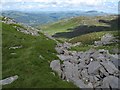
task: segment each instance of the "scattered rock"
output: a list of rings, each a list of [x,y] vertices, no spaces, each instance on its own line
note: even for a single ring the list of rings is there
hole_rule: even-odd
[[[12,76],[2,80],[0,80],[0,85],[5,85],[10,84],[16,80],[18,79],[18,75],[14,75],[16,76]]]
[[[111,34],[106,34],[103,36],[102,37],[100,41],[96,41],[95,40],[94,45],[99,46],[110,44],[118,41],[119,40],[115,40],[117,39]]]
[[[119,63],[118,65],[118,61],[119,59],[118,54],[114,55],[110,54],[108,50],[100,49],[99,50],[91,49],[85,52],[69,51],[68,50],[71,46],[72,45],[66,42],[64,44],[60,44],[60,42],[56,47],[56,51],[57,51],[59,55],[57,55],[62,62],[60,66],[60,61],[52,61],[50,67],[59,74],[59,77],[61,74],[61,78],[69,82],[73,82],[74,84],[80,88],[87,88],[99,89],[108,88],[112,90],[114,88],[116,87],[114,86],[119,84],[117,82],[120,77],[119,75],[120,73],[118,68],[120,67]],[[109,35],[107,35],[101,39],[102,41],[107,42],[112,40],[113,39],[111,35],[111,39],[108,39],[108,37]],[[113,83],[112,81],[113,79]]]

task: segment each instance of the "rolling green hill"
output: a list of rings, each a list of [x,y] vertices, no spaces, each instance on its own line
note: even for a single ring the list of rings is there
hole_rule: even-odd
[[[56,32],[57,33],[59,38],[59,34],[62,34],[62,32],[69,32],[67,33],[74,31],[75,31],[75,28],[76,29],[80,29],[79,30],[79,34],[80,33],[83,31],[86,31],[82,29],[86,29],[87,30],[89,28],[93,29],[91,30],[96,29],[101,29],[101,30],[105,28],[105,29],[109,27],[110,27],[110,23],[109,25],[107,22],[105,23],[104,21],[110,21],[115,19],[118,17],[116,16],[111,15],[109,16],[105,15],[107,16],[103,16],[89,17],[85,16],[75,17],[74,18],[61,20],[57,22],[45,25],[41,26],[43,27],[37,27],[40,29],[45,33],[47,33],[51,35],[56,35],[57,38]],[[105,20],[103,21],[101,20]],[[78,31],[78,30],[76,30],[76,31]],[[71,34],[73,34],[72,32]],[[62,38],[62,35],[61,36]]]
[[[54,48],[56,44],[54,41],[47,38],[41,33],[39,33],[39,36],[34,36],[25,34],[16,30],[17,29],[12,26],[14,25],[10,25],[0,22],[0,24],[2,24],[2,63],[2,77],[3,79],[11,76],[17,75],[19,76],[17,80],[11,84],[3,86],[3,88],[77,88],[71,83],[69,83],[60,79],[57,74],[54,75],[49,65],[52,60],[58,59],[56,56],[56,52]],[[17,47],[19,48],[16,48]]]

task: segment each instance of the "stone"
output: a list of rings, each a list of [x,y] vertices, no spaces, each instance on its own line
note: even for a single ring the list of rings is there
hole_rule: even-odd
[[[103,80],[103,83],[102,87],[105,88],[110,88],[110,87],[114,89],[115,88],[120,88],[119,84],[120,80],[119,78],[112,76],[107,76],[109,77],[105,77]]]
[[[113,48],[111,51],[111,52],[116,54],[120,54],[120,50],[117,48]]]
[[[92,48],[87,51],[85,52],[91,55],[95,53],[96,51],[96,50]]]
[[[88,66],[88,73],[91,74],[95,74],[101,66],[100,63],[101,62],[95,61],[94,62],[90,62],[90,64]]]
[[[95,88],[102,85],[102,82],[100,81],[96,81],[98,82],[94,83],[93,87]]]
[[[78,42],[72,45],[73,47],[78,46],[82,43],[80,42]]]
[[[93,84],[90,82],[89,81],[88,86],[91,88],[93,88]]]
[[[68,81],[72,80],[73,76],[73,67],[74,65],[67,61],[64,61],[63,63],[64,67],[63,71],[67,81]]]
[[[108,73],[113,74],[116,72],[120,72],[119,71],[112,62],[108,61],[104,62],[101,62],[101,66],[102,64],[106,71],[107,69]]]
[[[84,61],[82,61],[82,62],[78,64],[78,68],[81,69],[79,70],[84,69],[88,67],[86,66]]]
[[[104,69],[104,67],[100,67],[100,73],[102,73],[103,75],[105,75],[105,76],[109,76],[109,73],[108,72],[106,72],[106,70]],[[101,74],[100,74],[101,75]]]
[[[97,58],[96,57],[97,61],[101,61],[101,62],[106,60],[106,58],[103,54],[99,54]]]
[[[81,80],[78,80],[74,82],[75,85],[82,89],[83,88],[92,88],[88,85],[84,84],[85,83]]]
[[[95,41],[94,44],[96,46],[101,46],[102,44],[102,42],[100,41]]]
[[[56,49],[57,53],[62,54],[64,54],[64,50],[61,48],[57,48],[56,46],[55,51]]]
[[[116,55],[111,55],[110,60],[115,66],[117,68],[120,70],[120,62],[119,55],[114,54]]]
[[[74,72],[72,72],[73,76],[76,80],[79,79],[79,78],[78,65],[76,64],[75,64],[72,71]]]
[[[16,76],[12,76],[2,80],[0,80],[0,85],[5,85],[10,84],[16,80],[18,79],[18,75],[14,75]]]
[[[95,60],[97,60],[98,57],[100,53],[97,51],[90,56],[91,57]]]
[[[60,61],[59,60],[55,60],[50,63],[50,67],[51,67],[53,71],[57,72],[60,77],[62,72],[61,70]]]
[[[88,71],[89,70],[85,69],[83,70],[82,70],[81,74],[83,78],[88,78],[89,77],[88,72]]]
[[[105,34],[101,39],[102,42],[104,42],[108,43],[114,39],[113,35],[111,34]]]
[[[56,55],[58,56],[60,60],[65,61],[69,61],[72,57],[73,56],[67,55]]]
[[[72,63],[78,64],[77,63],[80,61],[78,60],[77,59],[73,57],[73,59],[72,57],[69,61]]]
[[[94,83],[94,76],[89,75],[89,81],[92,83]]]

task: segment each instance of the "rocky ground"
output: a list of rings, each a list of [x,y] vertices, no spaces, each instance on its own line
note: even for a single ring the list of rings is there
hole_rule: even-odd
[[[108,50],[100,49],[99,50],[91,49],[85,52],[69,51],[69,48],[75,45],[73,45],[69,43],[65,42],[66,43],[58,43],[55,49],[58,53],[59,60],[53,60],[50,65],[53,71],[57,72],[61,79],[66,80],[69,82],[73,82],[74,84],[80,88],[92,88],[96,89],[98,88],[102,89],[107,88],[111,90],[112,89],[116,88],[120,88],[119,86],[120,76],[119,77],[120,73],[119,54],[110,54]],[[101,38],[101,41],[97,41],[101,43],[97,44],[99,43],[96,44],[95,42],[95,45],[103,45],[112,43],[111,40],[114,41],[116,41],[112,35],[108,34]]]

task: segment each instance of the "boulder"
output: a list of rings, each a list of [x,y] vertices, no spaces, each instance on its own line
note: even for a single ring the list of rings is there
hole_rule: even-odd
[[[101,62],[95,61],[94,62],[90,62],[90,64],[88,66],[88,72],[89,74],[93,74],[97,73],[97,72],[101,66],[100,63]]]
[[[104,69],[104,67],[100,67],[99,71],[100,69],[100,73],[101,73],[103,74],[99,74],[102,75],[109,76],[109,73],[105,71],[107,70]]]
[[[112,34],[105,34],[101,39],[102,42],[110,43],[109,42],[113,41],[114,38]]]
[[[69,81],[73,79],[73,69],[74,65],[67,61],[64,61],[63,63],[64,67],[63,72],[65,76],[67,81]]]
[[[55,50],[58,52],[56,53],[63,54],[64,54],[64,50],[61,48],[56,47]]]
[[[5,85],[10,84],[16,80],[18,79],[18,75],[14,75],[16,76],[12,76],[2,80],[0,80],[0,85]]]
[[[119,71],[112,62],[108,61],[103,61],[105,62],[101,62],[101,64],[105,69],[105,71],[106,69],[108,73],[113,74],[116,72],[120,72]]]
[[[118,88],[116,89],[120,88],[119,84],[120,80],[119,78],[112,76],[108,76],[107,78],[106,76],[103,80],[103,83],[102,88],[110,88],[115,89]]]
[[[50,67],[51,67],[53,71],[57,72],[60,77],[62,72],[61,70],[60,61],[59,60],[55,60],[50,63]]]

